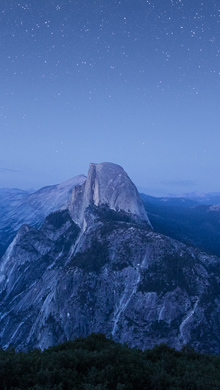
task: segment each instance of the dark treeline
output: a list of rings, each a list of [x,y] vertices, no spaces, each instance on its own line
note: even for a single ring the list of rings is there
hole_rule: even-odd
[[[0,389],[25,390],[23,389],[46,390],[79,390],[103,390],[108,389],[123,390],[149,390],[154,389],[163,390],[186,389],[195,390],[220,389],[220,357],[200,354],[188,347],[184,347],[180,352],[163,344],[157,346],[150,350],[143,351],[120,344],[108,339],[103,334],[92,334],[85,339],[81,338],[41,351],[37,349],[30,352],[16,352],[12,349],[0,350]]]

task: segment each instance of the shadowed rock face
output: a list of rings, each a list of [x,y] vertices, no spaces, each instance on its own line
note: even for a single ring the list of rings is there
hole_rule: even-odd
[[[150,223],[145,210],[141,199],[135,186],[132,182],[123,168],[118,165],[110,163],[105,163],[97,164],[91,163],[86,181],[80,186],[76,186],[73,191],[72,198],[69,206],[69,210],[73,220],[82,227],[86,223],[85,218],[85,211],[88,207],[93,205],[98,207],[102,205],[108,206],[109,208],[118,212],[125,212],[133,219],[146,222],[150,227]]]
[[[102,332],[118,341],[145,349],[164,341],[174,347],[179,348],[188,343],[198,350],[211,353],[220,353],[220,332],[219,328],[220,314],[220,261],[218,257],[208,255],[149,229],[148,221],[145,212],[141,224],[142,208],[139,203],[135,188],[123,170],[115,164],[104,164],[92,164],[85,184],[75,189],[69,209],[61,210],[49,215],[39,230],[26,225],[22,227],[0,262],[0,346],[5,347],[11,345],[18,349],[27,349],[37,347],[44,348],[82,335],[86,336],[92,332]],[[111,190],[111,186],[115,189],[115,193]]]

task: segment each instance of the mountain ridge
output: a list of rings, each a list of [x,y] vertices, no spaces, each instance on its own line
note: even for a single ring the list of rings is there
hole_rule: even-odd
[[[94,332],[101,332],[117,341],[143,349],[152,347],[156,344],[164,342],[178,349],[187,344],[202,352],[220,353],[220,333],[218,326],[220,318],[220,258],[206,253],[153,230],[135,186],[121,167],[110,163],[90,165],[90,173],[83,183],[73,188],[73,194],[68,207],[63,207],[47,216],[40,228],[23,225],[0,261],[0,345],[5,348],[10,345],[19,350],[38,348],[44,349],[55,344]]]
[[[220,209],[219,205],[203,205],[190,199],[180,198],[156,198],[141,194],[140,194],[152,225],[155,231],[168,236],[189,245],[200,248],[200,250],[220,257],[220,249],[219,245],[220,239]]]
[[[39,227],[49,213],[57,210],[61,207],[65,207],[68,203],[71,193],[71,192],[75,185],[83,183],[86,178],[84,175],[79,175],[58,185],[46,186],[33,193],[28,193],[30,192],[20,190],[16,191],[10,190],[2,191],[2,198],[0,193],[0,257],[1,257],[12,240],[15,236],[17,231],[22,224],[29,224],[33,226]],[[9,199],[9,204],[5,203],[5,196]],[[12,196],[7,196],[8,192]]]

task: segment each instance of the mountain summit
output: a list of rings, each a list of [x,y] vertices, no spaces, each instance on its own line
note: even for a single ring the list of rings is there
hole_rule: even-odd
[[[41,349],[94,332],[101,332],[117,341],[143,349],[165,342],[176,348],[180,348],[186,343],[203,352],[220,353],[220,285],[219,280],[220,258],[209,255],[152,230],[136,188],[122,168],[113,163],[90,164],[88,177],[72,189],[72,194],[69,204],[48,215],[39,229],[26,225],[22,226],[0,262],[0,346],[6,348],[10,346],[20,350],[31,349],[37,347]],[[45,196],[43,200],[47,201],[46,191]]]
[[[108,208],[117,212],[123,212],[132,219],[146,222],[150,226],[151,226],[142,201],[138,192],[135,186],[130,179],[127,174],[121,166],[109,162],[99,163],[100,164],[91,163],[86,181],[81,185],[76,186],[73,190],[72,196],[69,207],[70,214],[72,218],[80,227],[85,226],[85,211],[90,206],[94,206],[98,207],[103,206],[107,206]]]

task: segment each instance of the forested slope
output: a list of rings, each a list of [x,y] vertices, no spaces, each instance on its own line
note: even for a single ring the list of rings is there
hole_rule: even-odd
[[[160,389],[168,390],[183,389],[211,390],[220,388],[220,357],[200,354],[185,346],[180,352],[163,344],[149,350],[143,351],[120,344],[108,339],[103,334],[92,334],[85,339],[81,338],[41,351],[37,349],[26,353],[12,350],[0,351],[0,388],[6,390],[10,389],[19,390],[30,389],[39,390],[48,389],[59,390],[92,389],[101,390],[106,389],[123,390],[141,390],[145,389],[149,390]]]

